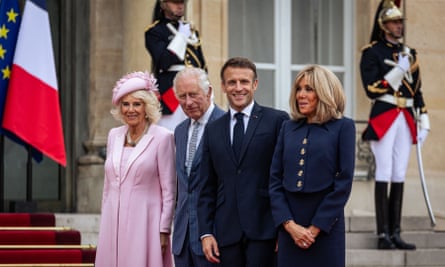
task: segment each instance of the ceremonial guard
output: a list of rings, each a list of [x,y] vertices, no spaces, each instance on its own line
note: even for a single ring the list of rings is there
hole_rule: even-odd
[[[207,70],[198,31],[189,23],[182,20],[185,10],[186,1],[182,0],[158,0],[155,7],[153,15],[153,23],[145,30],[145,45],[152,58],[152,71],[157,79],[159,84],[159,88],[161,95],[162,117],[158,123],[159,124],[173,130],[179,122],[183,121],[186,117],[180,106],[178,101],[175,96],[172,85],[175,74],[187,66],[191,66]]]
[[[386,0],[381,2],[377,11],[370,44],[363,48],[360,66],[362,82],[367,95],[373,101],[368,125],[363,134],[363,139],[369,141],[376,162],[375,185],[375,206],[378,240],[377,249],[415,249],[416,245],[407,243],[400,237],[401,213],[402,209],[404,182],[412,144],[422,144],[426,139],[430,126],[428,117],[421,89],[421,82],[418,59],[416,51],[405,44],[406,39],[404,35],[405,18],[400,9],[400,1],[395,2]],[[419,110],[420,116],[416,119],[420,130],[416,129],[415,109]],[[388,197],[388,183],[390,190]],[[405,41],[400,42],[402,37]]]

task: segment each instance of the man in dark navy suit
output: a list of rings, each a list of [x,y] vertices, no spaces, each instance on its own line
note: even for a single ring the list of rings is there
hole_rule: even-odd
[[[204,134],[203,151],[201,166],[201,174],[204,184],[198,203],[198,215],[199,229],[203,250],[208,261],[218,263],[222,266],[238,267],[247,266],[257,267],[262,266],[269,267],[275,265],[276,229],[273,222],[268,191],[270,166],[277,138],[283,121],[289,118],[288,113],[259,105],[254,100],[254,94],[258,85],[256,66],[247,58],[231,58],[223,66],[221,71],[222,89],[227,96],[229,104],[229,111],[219,119],[209,123]]]

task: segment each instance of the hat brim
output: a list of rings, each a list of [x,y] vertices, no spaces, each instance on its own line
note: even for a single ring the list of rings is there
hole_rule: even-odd
[[[135,91],[142,90],[146,89],[146,81],[138,77],[134,77],[130,79],[129,79],[122,84],[117,92],[113,95],[112,102],[114,105],[118,105],[120,101],[121,98],[126,95]]]

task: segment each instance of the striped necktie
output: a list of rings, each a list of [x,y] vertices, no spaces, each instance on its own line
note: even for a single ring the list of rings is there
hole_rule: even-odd
[[[189,145],[187,157],[186,162],[186,167],[187,175],[190,175],[191,168],[193,160],[197,147],[198,135],[200,124],[198,121],[194,121],[192,127],[192,133],[189,141]]]

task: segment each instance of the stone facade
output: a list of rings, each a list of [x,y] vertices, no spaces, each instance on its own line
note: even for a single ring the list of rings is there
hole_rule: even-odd
[[[89,134],[84,143],[88,154],[80,158],[78,164],[78,175],[75,179],[77,188],[77,212],[98,213],[100,205],[96,205],[101,197],[103,174],[101,167],[103,163],[100,153],[105,145],[108,130],[119,124],[109,115],[111,94],[111,89],[117,79],[127,72],[138,70],[150,69],[150,57],[145,49],[143,35],[145,29],[151,22],[151,15],[155,0],[90,0],[90,56],[88,84],[89,88],[88,120]],[[433,208],[443,214],[445,210],[438,205],[444,201],[445,180],[441,179],[445,173],[443,161],[445,157],[444,142],[440,133],[445,124],[445,109],[442,100],[445,100],[445,91],[441,89],[445,76],[441,74],[445,64],[441,57],[445,52],[445,48],[442,43],[445,39],[445,28],[442,24],[445,1],[437,0],[408,0],[406,5],[407,15],[407,43],[418,50],[421,66],[424,96],[429,113],[432,129],[423,148],[425,171],[428,181]],[[211,81],[214,85],[215,101],[225,107],[225,97],[219,89],[219,70],[228,55],[228,35],[227,31],[228,19],[228,0],[189,0],[188,5],[187,20],[193,22],[201,33]],[[368,43],[374,16],[379,0],[355,0],[355,49],[354,53],[356,65],[355,76],[357,90],[355,99],[349,100],[355,102],[355,120],[367,120],[370,104],[361,85],[358,67],[362,47]],[[427,214],[418,177],[415,155],[413,151],[407,179],[405,214]],[[348,204],[347,213],[362,212],[373,212],[373,182],[365,180],[355,182],[351,200]]]

